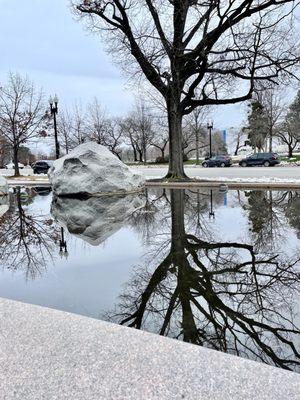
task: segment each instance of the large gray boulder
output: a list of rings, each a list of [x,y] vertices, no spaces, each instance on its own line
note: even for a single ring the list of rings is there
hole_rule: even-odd
[[[4,196],[8,194],[8,184],[5,178],[1,176],[0,177],[0,196]]]
[[[67,155],[55,161],[48,174],[54,193],[59,196],[69,196],[83,194],[122,193],[130,192],[134,191],[143,186],[144,180],[140,175],[134,173],[121,161],[105,147],[93,142],[88,142],[78,146]]]
[[[124,226],[124,225],[133,214],[137,210],[143,205],[142,195],[134,194],[129,194],[122,196],[118,196],[114,195],[97,197],[91,197],[85,200],[65,197],[54,197],[52,202],[51,213],[56,220],[72,234],[94,246],[98,245],[102,243]]]

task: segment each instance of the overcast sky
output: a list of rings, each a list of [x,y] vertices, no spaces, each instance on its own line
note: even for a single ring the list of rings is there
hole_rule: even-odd
[[[124,115],[130,108],[133,102],[133,93],[126,89],[128,78],[123,76],[121,72],[112,62],[110,57],[104,51],[99,38],[88,33],[80,23],[75,21],[68,7],[70,1],[66,0],[0,0],[0,52],[1,56],[0,69],[0,83],[5,81],[8,71],[19,72],[26,74],[37,84],[43,88],[47,95],[57,93],[60,100],[60,105],[70,106],[76,101],[82,100],[83,105],[96,96],[112,115]],[[245,104],[219,108],[217,113],[213,116],[216,127],[221,129],[239,124],[245,115]]]

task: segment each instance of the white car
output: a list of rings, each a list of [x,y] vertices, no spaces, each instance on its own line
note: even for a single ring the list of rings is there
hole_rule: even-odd
[[[13,164],[12,162],[8,164],[4,167],[7,169],[14,169],[14,163]],[[24,167],[25,166],[21,163],[18,163],[19,169],[23,169]]]

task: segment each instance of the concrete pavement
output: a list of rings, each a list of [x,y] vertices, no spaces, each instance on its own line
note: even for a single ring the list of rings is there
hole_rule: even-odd
[[[0,400],[129,400],[133,399],[150,400],[288,400],[298,400],[300,391],[300,375],[290,372],[194,345],[187,344],[176,340],[73,314],[8,300],[0,299]]]

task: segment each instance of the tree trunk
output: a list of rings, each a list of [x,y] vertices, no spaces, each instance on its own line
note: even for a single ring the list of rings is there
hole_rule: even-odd
[[[143,162],[143,151],[142,150],[138,150],[139,158],[139,162],[143,163],[141,162]]]
[[[171,207],[172,225],[171,246],[171,250],[170,252],[173,265],[178,269],[177,281],[178,297],[180,301],[182,312],[182,317],[181,326],[184,342],[197,343],[198,333],[197,327],[191,305],[191,297],[190,293],[191,289],[191,268],[187,258],[186,247],[185,249],[186,241],[184,205],[184,190],[171,189],[170,193],[171,195]]]
[[[288,158],[292,158],[293,156],[293,148],[289,143],[288,148]]]
[[[270,132],[269,143],[269,152],[272,152],[273,150],[273,132]]]
[[[240,147],[240,137],[238,137],[237,140],[236,149],[235,147],[234,155],[237,156],[238,155],[238,151]]]
[[[14,176],[20,176],[18,161],[18,149],[19,151],[18,147],[14,146],[13,153],[15,170]]]
[[[182,114],[179,110],[179,106],[175,104],[172,100],[167,106],[168,110],[169,139],[169,169],[167,174],[165,178],[175,180],[188,180],[188,178],[184,171],[183,159],[182,142]]]
[[[137,152],[135,146],[132,146],[133,148],[134,162],[137,162],[138,161],[137,156]]]
[[[196,163],[198,166],[199,162],[200,155],[199,146],[199,130],[197,126],[196,128]]]

